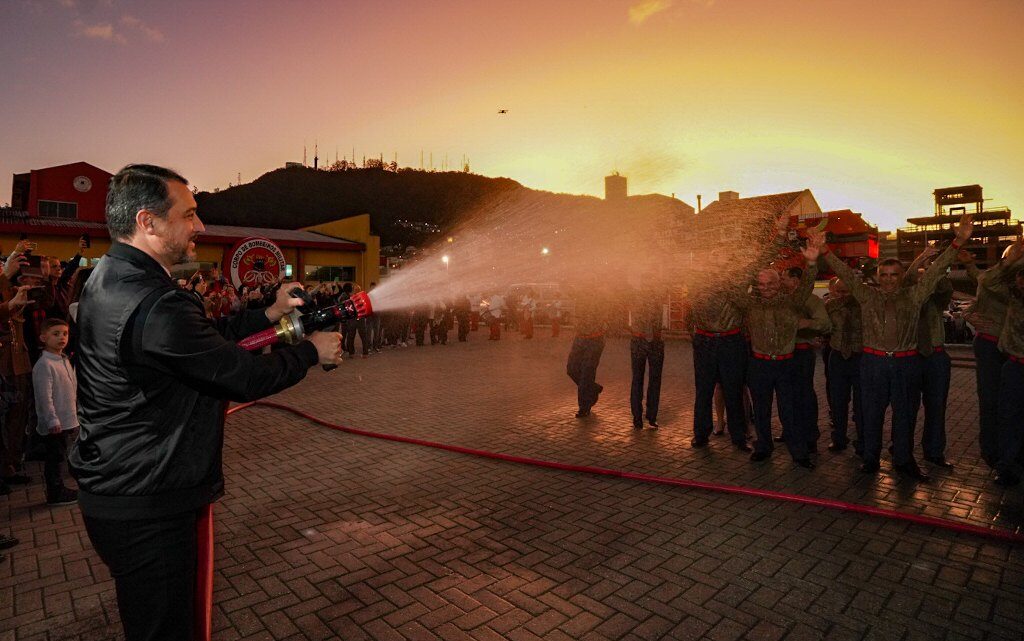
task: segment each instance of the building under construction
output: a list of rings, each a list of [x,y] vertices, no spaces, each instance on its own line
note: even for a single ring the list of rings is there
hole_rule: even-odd
[[[940,247],[953,240],[955,227],[965,212],[973,213],[974,231],[966,249],[972,253],[980,267],[987,267],[996,263],[1004,249],[1013,242],[1021,238],[1022,228],[1021,222],[1013,219],[1010,209],[1006,207],[984,208],[983,189],[979,184],[937,189],[934,192],[935,210],[934,215],[908,219],[909,226],[897,230],[897,246],[898,258],[906,263],[913,260],[928,244],[937,242]]]

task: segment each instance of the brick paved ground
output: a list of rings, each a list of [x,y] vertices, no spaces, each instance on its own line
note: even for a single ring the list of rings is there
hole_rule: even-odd
[[[1024,555],[1019,548],[941,531],[809,507],[523,466],[334,432],[277,410],[253,407],[229,419],[226,456],[229,493],[217,506],[218,531],[214,626],[216,639],[825,639],[1018,639],[1024,620]],[[794,468],[783,452],[756,466],[718,437],[707,450],[690,450],[692,368],[688,344],[672,343],[667,352],[660,431],[633,432],[628,409],[628,351],[624,340],[610,340],[598,377],[607,388],[590,420],[574,419],[574,388],[563,372],[569,339],[504,340],[494,345],[475,333],[469,344],[404,349],[346,363],[330,375],[315,370],[302,385],[277,397],[320,417],[356,427],[526,456],[671,476],[762,487],[925,513],[977,524],[1020,528],[1023,494],[994,487],[974,445],[973,371],[955,369],[950,407],[950,457],[958,467],[922,487],[888,477],[859,478],[852,454],[821,454],[814,472]],[[85,537],[77,507],[47,509],[39,483],[0,500],[0,513],[21,542],[0,566],[0,640],[118,638],[117,614],[111,582]]]

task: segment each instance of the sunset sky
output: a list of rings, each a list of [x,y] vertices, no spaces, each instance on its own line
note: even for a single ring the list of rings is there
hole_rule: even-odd
[[[321,159],[364,154],[419,167],[421,149],[439,166],[446,152],[453,168],[468,154],[474,173],[512,178],[531,188],[601,195],[604,175],[615,168],[630,178],[630,193],[672,193],[695,206],[698,192],[707,204],[723,189],[746,196],[811,188],[824,209],[852,208],[887,230],[931,211],[933,188],[980,182],[991,206],[1008,205],[1024,218],[1024,2],[1017,0],[889,0],[669,0],[283,1],[1,0],[0,55],[4,80],[0,103],[0,204],[10,200],[11,173],[82,160],[112,171],[129,162],[151,162],[176,167],[203,190],[252,179],[289,161],[301,161],[304,140],[312,163],[313,141],[319,141]]]

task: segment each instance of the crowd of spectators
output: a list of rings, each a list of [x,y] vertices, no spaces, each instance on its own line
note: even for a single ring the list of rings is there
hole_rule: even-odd
[[[77,334],[76,320],[77,304],[84,284],[92,270],[81,265],[89,243],[84,239],[79,242],[79,251],[64,263],[57,257],[36,254],[37,245],[24,238],[3,258],[0,276],[0,495],[10,494],[12,486],[27,485],[34,481],[24,472],[25,459],[46,461],[47,504],[53,506],[75,503],[75,493],[64,486],[61,471],[63,451],[58,448],[55,462],[52,445],[55,438],[66,445],[74,435],[76,425],[66,425],[64,432],[49,414],[53,407],[52,398],[42,394],[42,403],[37,404],[36,395],[41,391],[33,387],[33,369],[44,353],[44,333],[60,335],[52,341],[72,352]],[[16,540],[0,533],[0,549],[14,545]]]

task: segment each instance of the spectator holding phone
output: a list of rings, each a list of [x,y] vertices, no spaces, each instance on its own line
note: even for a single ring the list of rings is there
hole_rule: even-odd
[[[57,257],[48,257],[49,267],[49,278],[52,291],[53,304],[47,316],[69,320],[68,314],[71,297],[73,279],[80,266],[81,260],[88,246],[87,235],[83,235],[79,240],[78,251],[67,263],[62,264]]]
[[[31,391],[31,362],[24,338],[24,321],[23,312],[29,301],[28,295],[30,286],[13,286],[13,281],[28,261],[24,257],[22,244],[20,243],[4,263],[0,279],[0,379],[0,392],[6,407],[0,429],[0,476],[5,486],[27,484],[31,480],[21,472],[24,443],[29,414]]]

